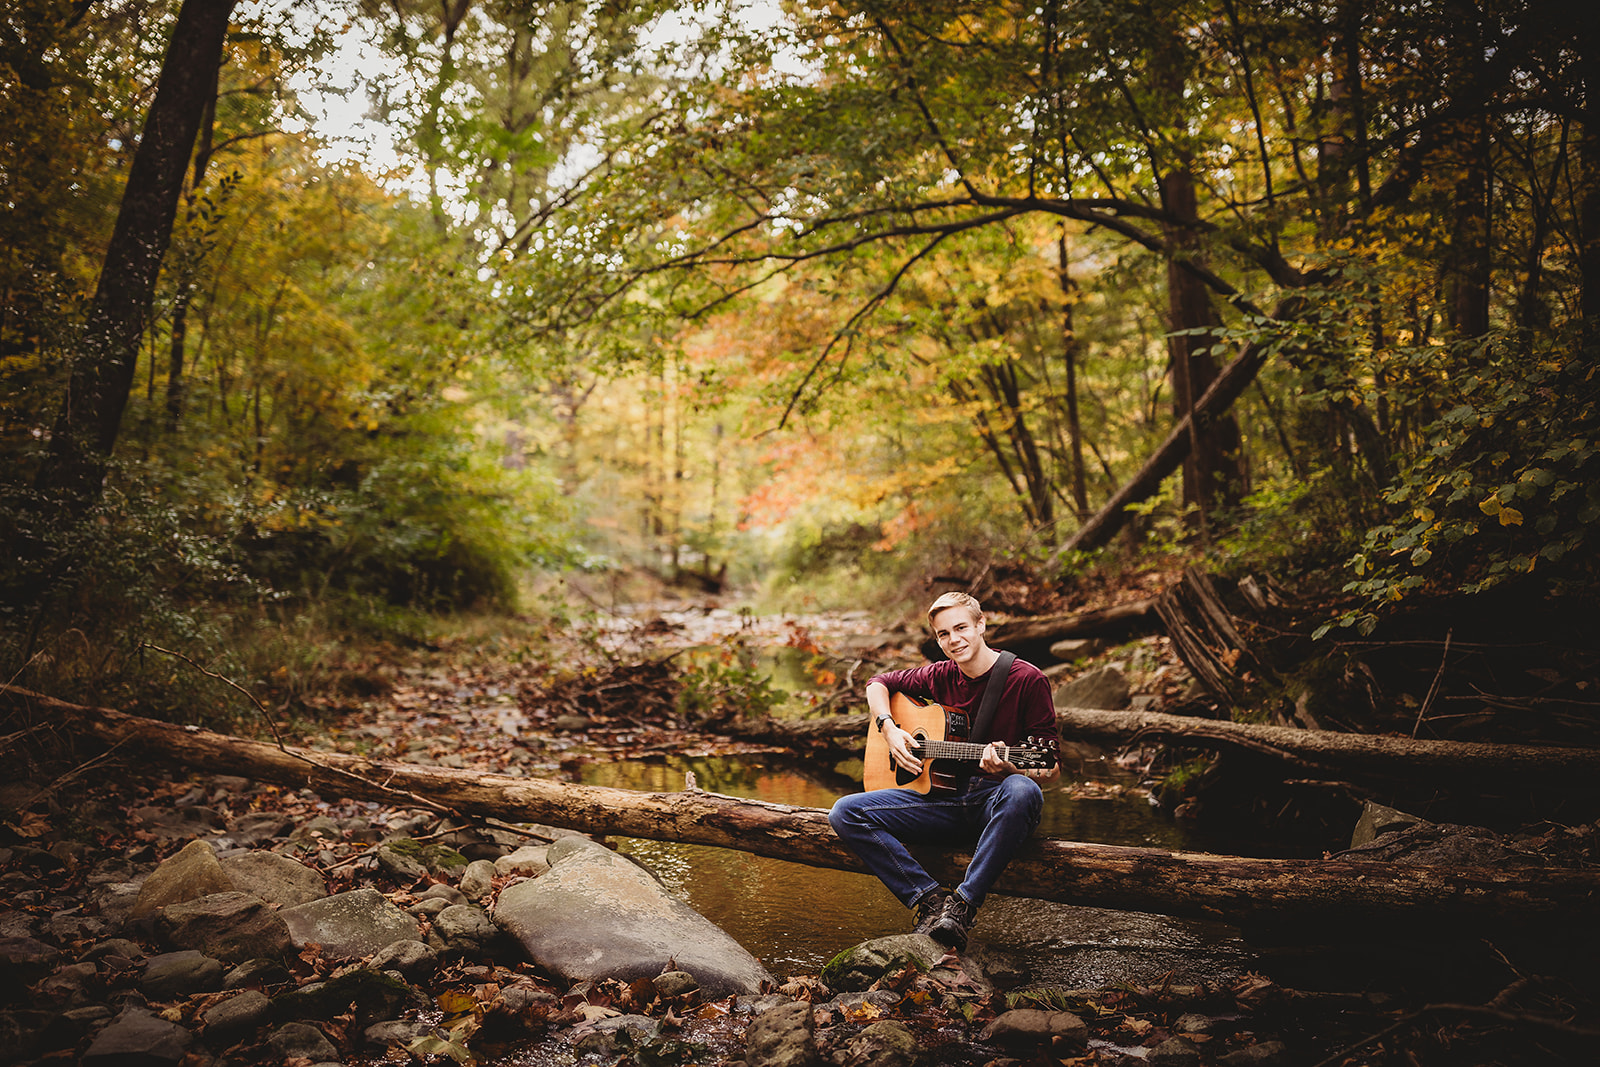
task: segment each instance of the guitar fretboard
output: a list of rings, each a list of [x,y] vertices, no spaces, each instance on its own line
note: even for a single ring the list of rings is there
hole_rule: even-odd
[[[944,759],[981,760],[986,744],[922,739],[916,747],[921,751],[921,758]],[[1049,763],[1049,754],[1044,750],[1015,745],[1004,746],[1007,760],[1016,766],[1035,765],[1043,766]]]

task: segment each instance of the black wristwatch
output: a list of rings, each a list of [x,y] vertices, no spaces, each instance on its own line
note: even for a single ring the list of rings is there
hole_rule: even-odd
[[[878,716],[874,724],[881,735],[884,731],[884,723],[892,721],[892,715],[886,713]]]

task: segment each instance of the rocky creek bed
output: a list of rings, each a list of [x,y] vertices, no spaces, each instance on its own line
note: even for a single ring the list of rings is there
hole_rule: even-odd
[[[666,891],[643,867],[586,837],[540,826],[523,833],[455,825],[429,812],[342,801],[223,776],[170,777],[106,762],[26,826],[31,838],[0,849],[0,970],[5,988],[0,1030],[11,1062],[180,1065],[450,1062],[745,1063],[752,1067],[1023,1063],[1279,1064],[1402,1061],[1406,1046],[1449,1030],[1472,1056],[1437,1062],[1540,1062],[1548,1041],[1581,1039],[1581,1034],[1542,1033],[1530,1044],[1513,1024],[1466,1028],[1374,997],[1303,995],[1251,974],[1220,988],[1189,986],[1079,990],[1034,986],[1011,962],[978,946],[955,957],[921,936],[895,935],[848,947],[818,975],[772,975],[733,941]]]
[[[1595,1055],[1592,999],[1569,985],[1516,967],[1515,955],[1473,1003],[1440,1003],[1373,991],[1384,983],[1327,988],[1247,973],[1207,986],[1162,981],[1087,990],[1037,984],[1021,965],[977,941],[961,956],[946,955],[930,939],[899,934],[848,946],[818,974],[776,974],[672,894],[649,871],[600,842],[553,827],[479,827],[420,808],[360,802],[231,777],[166,770],[121,752],[76,752],[39,720],[12,723],[10,777],[0,785],[0,1045],[9,1063],[114,1065],[511,1064],[746,1064],[750,1067],[885,1067],[1047,1064],[1281,1065],[1589,1062]],[[682,745],[669,711],[613,718],[604,705],[529,697],[551,687],[537,669],[420,669],[383,683],[378,698],[327,714],[308,744],[415,762],[558,779],[575,777],[582,763]],[[707,737],[707,751],[738,752],[754,745]]]

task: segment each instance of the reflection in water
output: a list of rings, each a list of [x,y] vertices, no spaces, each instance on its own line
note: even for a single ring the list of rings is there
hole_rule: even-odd
[[[837,952],[865,940],[909,929],[910,914],[875,878],[862,874],[822,869],[715,847],[619,838],[618,848],[647,865],[665,884],[760,959],[777,978],[816,973]],[[1071,907],[1051,902],[994,896],[981,911],[973,940],[1006,950],[1029,968],[1035,981],[1081,988],[1121,981],[1148,982],[1170,974],[1173,981],[1191,982],[1238,973],[1245,965],[1242,946],[1231,927],[1144,914]],[[859,760],[829,768],[799,769],[768,757],[674,758],[597,764],[586,767],[583,783],[656,792],[680,791],[690,770],[703,790],[793,805],[827,809],[840,794],[838,782],[859,780]],[[1064,777],[1063,785],[1048,789],[1039,836],[1080,841],[1178,849],[1185,847],[1182,832],[1157,816],[1141,793],[1082,800]]]
[[[763,962],[777,978],[816,973],[834,954],[846,947],[903,927],[907,912],[873,877],[855,873],[816,868],[724,849],[629,839],[620,849],[644,863],[666,884]]]

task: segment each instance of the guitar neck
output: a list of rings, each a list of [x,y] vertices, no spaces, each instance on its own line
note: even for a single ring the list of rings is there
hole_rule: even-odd
[[[943,759],[952,759],[981,761],[986,744],[923,739],[918,746],[921,752],[922,758]],[[1003,746],[1011,757],[1021,757],[1039,755],[1040,751],[1022,746]]]

